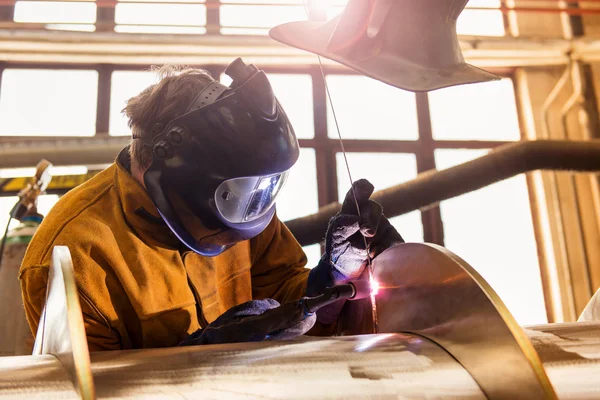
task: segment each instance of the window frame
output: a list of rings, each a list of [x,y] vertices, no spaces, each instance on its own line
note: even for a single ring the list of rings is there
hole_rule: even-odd
[[[341,152],[341,147],[338,139],[328,137],[327,108],[328,101],[324,79],[320,67],[316,65],[308,66],[266,66],[262,69],[267,73],[288,74],[309,74],[312,80],[314,137],[310,139],[299,139],[300,147],[315,149],[316,161],[318,198],[319,208],[338,201],[337,168],[336,153]],[[414,140],[398,140],[344,139],[344,145],[346,152],[378,152],[415,154],[418,174],[436,168],[434,153],[436,149],[491,149],[512,142],[506,141],[449,140],[437,140],[433,139],[428,97],[427,92],[415,93],[418,128],[418,138]],[[9,68],[32,69],[77,69],[94,70],[98,71],[98,85],[96,121],[96,137],[109,137],[110,106],[112,75],[113,71],[137,71],[150,69],[151,65],[87,64],[33,63],[18,63],[6,62],[0,64],[0,91],[3,70]],[[444,246],[443,225],[439,207],[435,206],[421,212],[421,220],[423,225],[424,241]],[[214,77],[218,78],[227,66],[220,64],[194,65],[190,67],[201,68],[207,71]],[[488,68],[489,71],[512,80],[515,92],[516,88],[513,68]],[[323,66],[325,75],[361,75],[352,70]],[[27,141],[44,140],[53,140],[51,136],[27,137]],[[0,137],[0,142],[8,140],[12,141],[22,139],[18,137]]]

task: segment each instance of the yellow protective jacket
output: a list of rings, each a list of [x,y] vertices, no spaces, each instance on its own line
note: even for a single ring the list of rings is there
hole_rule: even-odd
[[[45,301],[47,279],[53,245],[66,245],[71,252],[90,351],[173,346],[235,305],[254,299],[273,298],[281,303],[301,298],[304,294],[309,270],[305,269],[306,257],[301,247],[284,224],[275,217],[266,229],[255,238],[237,244],[217,257],[204,257],[190,251],[184,251],[177,240],[159,219],[157,211],[146,192],[121,163],[117,162],[87,182],[72,190],[59,201],[43,221],[28,248],[19,273],[26,315],[32,330],[36,335],[39,320]],[[320,326],[313,328],[313,333],[332,329]]]

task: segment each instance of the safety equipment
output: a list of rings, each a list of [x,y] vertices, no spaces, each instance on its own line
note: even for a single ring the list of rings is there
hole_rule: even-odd
[[[285,340],[294,338],[308,332],[316,322],[316,317],[314,313],[306,313],[302,300],[281,304],[275,300],[269,299],[262,300],[252,300],[234,307],[228,310],[205,328],[198,330],[180,344],[180,346],[245,342],[252,342],[268,340]]]
[[[433,90],[456,85],[500,79],[495,75],[465,63],[456,32],[456,21],[469,0],[350,0],[342,14],[326,22],[292,22],[277,26],[270,31],[270,36],[279,42],[329,58],[373,78],[403,89],[416,92]]]
[[[286,179],[287,171],[298,161],[299,145],[292,127],[284,111],[274,95],[266,74],[251,64],[247,65],[239,57],[225,71],[233,80],[230,88],[214,81],[195,98],[185,114],[164,125],[154,125],[152,141],[146,143],[154,149],[152,163],[144,175],[145,185],[162,218],[178,238],[193,251],[206,256],[218,255],[233,244],[256,236],[268,225],[275,212],[275,201]],[[184,204],[191,214],[201,221],[207,232],[200,235],[192,233],[186,226],[186,217],[182,217],[178,211],[177,201]]]
[[[362,275],[368,262],[368,258],[373,258],[388,248],[405,241],[383,214],[381,205],[369,199],[374,190],[374,186],[368,181],[363,178],[353,183],[352,189],[348,191],[342,205],[340,212],[330,221],[325,240],[325,251],[318,265],[310,271],[307,285],[306,296],[314,296],[329,287],[357,279]],[[343,302],[324,308],[317,314],[321,323],[328,324],[334,322],[337,318]],[[360,217],[358,212],[356,202],[360,211]],[[365,241],[368,247],[365,249]]]

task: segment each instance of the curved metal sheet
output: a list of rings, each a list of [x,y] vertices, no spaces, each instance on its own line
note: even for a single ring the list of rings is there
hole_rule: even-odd
[[[52,255],[52,261],[49,272],[46,298],[46,302],[40,320],[33,351],[33,355],[54,354],[71,375],[75,386],[82,399],[86,400],[95,398],[87,341],[81,308],[79,302],[79,296],[74,277],[72,260],[68,248],[64,246],[55,246]]]
[[[295,341],[251,343],[112,352],[98,352],[90,354],[98,398],[151,399],[224,399],[401,399],[479,399],[486,399],[476,382],[456,361],[437,345],[426,339],[412,335],[386,334],[336,338],[300,338]]]
[[[467,369],[490,399],[556,399],[556,395],[536,351],[529,340],[495,292],[479,274],[464,261],[444,248],[433,244],[405,243],[386,250],[373,261],[374,275],[380,286],[377,298],[377,308],[380,332],[410,332],[428,338],[443,347]],[[341,330],[352,334],[368,332],[370,323],[368,298],[361,304],[350,304],[344,312],[347,319],[354,314],[359,320],[354,327],[350,325],[341,326]]]
[[[43,356],[20,356],[0,358],[0,397],[3,399],[66,399],[78,399],[79,397],[68,373],[59,361],[53,355],[45,355]]]
[[[584,322],[540,325],[526,328],[525,331],[537,351],[551,381],[560,399],[583,400],[600,400],[600,322]]]

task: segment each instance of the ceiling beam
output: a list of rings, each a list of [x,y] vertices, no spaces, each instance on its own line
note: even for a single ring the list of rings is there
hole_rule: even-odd
[[[318,63],[317,57],[310,53],[281,44],[265,36],[205,35],[171,35],[131,34],[108,32],[76,32],[14,28],[0,30],[0,61],[26,63],[109,64],[144,65],[175,63],[194,65],[213,64],[228,64],[234,57],[242,57],[251,62],[262,65],[312,65]],[[508,67],[562,65],[568,61],[568,53],[575,52],[580,56],[600,58],[600,41],[572,41],[556,39],[474,37],[460,36],[460,44],[467,61],[481,67]],[[333,62],[323,59],[326,64],[337,65]]]

